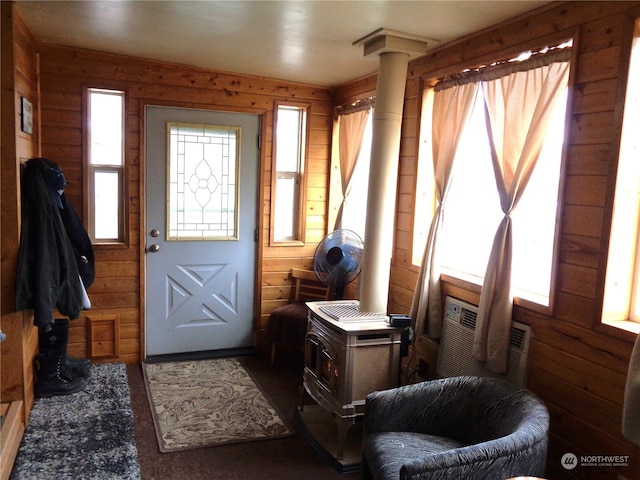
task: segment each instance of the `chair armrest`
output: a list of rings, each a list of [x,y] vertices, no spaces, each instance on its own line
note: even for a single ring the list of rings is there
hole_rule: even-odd
[[[464,478],[494,478],[496,473],[500,471],[504,474],[501,478],[520,476],[542,476],[545,472],[547,445],[547,437],[526,439],[509,436],[474,445],[459,448],[418,458],[407,462],[401,467],[400,479],[432,478],[424,473],[447,471],[447,477],[437,477],[455,479]]]

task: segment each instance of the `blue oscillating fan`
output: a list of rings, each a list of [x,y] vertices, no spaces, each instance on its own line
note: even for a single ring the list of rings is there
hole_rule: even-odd
[[[354,232],[347,229],[339,229],[328,234],[317,246],[314,257],[314,272],[321,283],[334,289],[336,301],[342,299],[345,286],[357,278],[361,271],[363,251],[363,240]]]

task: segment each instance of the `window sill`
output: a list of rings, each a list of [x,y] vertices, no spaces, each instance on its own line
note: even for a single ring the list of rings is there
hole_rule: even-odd
[[[483,282],[482,278],[460,272],[449,270],[443,267],[441,275],[441,280],[479,294],[481,293]],[[513,304],[518,307],[537,312],[548,317],[552,315],[552,311],[547,298],[541,297],[539,301],[534,300],[534,297],[530,296],[527,298],[523,295],[519,297],[517,289],[514,293]]]
[[[628,321],[602,321],[603,324],[611,327],[623,330],[637,334],[640,334],[640,323]]]
[[[302,247],[306,245],[303,241],[295,240],[272,240],[269,245],[269,246],[274,247],[284,246],[291,247]]]
[[[125,249],[130,247],[126,242],[119,241],[115,242],[92,242],[92,246],[94,250],[111,249]]]

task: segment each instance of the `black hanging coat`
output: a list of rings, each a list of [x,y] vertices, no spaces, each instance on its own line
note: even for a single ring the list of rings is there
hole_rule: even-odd
[[[67,184],[58,165],[48,159],[36,158],[26,162],[22,178],[22,220],[16,294],[16,310],[34,309],[34,324],[48,331],[54,320],[53,309],[72,319],[78,318],[81,310],[87,307],[86,289],[93,282],[94,274],[93,253],[90,241],[77,215],[66,201],[62,191]],[[76,239],[72,241],[63,220],[64,215]]]

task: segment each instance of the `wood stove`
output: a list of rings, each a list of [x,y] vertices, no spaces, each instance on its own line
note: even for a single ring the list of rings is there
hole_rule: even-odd
[[[389,326],[386,315],[360,313],[358,301],[307,302],[309,311],[307,332],[305,342],[305,365],[303,377],[304,392],[313,398],[317,404],[333,415],[337,429],[337,450],[334,454],[338,460],[342,459],[345,439],[348,431],[355,422],[356,418],[364,414],[365,398],[368,393],[398,386],[401,334],[403,329]],[[304,409],[304,393],[299,411]]]

